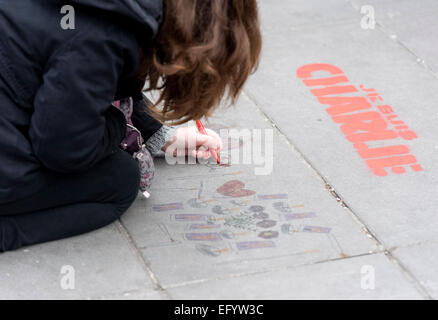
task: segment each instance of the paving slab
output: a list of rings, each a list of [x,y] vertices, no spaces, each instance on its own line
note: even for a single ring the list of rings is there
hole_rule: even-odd
[[[421,243],[413,245],[409,247],[393,248],[392,253],[395,257],[402,261],[404,265],[427,291],[433,299],[438,299],[438,276],[436,272],[436,267],[438,264],[437,254],[438,248],[438,242],[428,242],[426,243]]]
[[[280,33],[287,35],[289,31],[316,29],[323,29],[328,26],[357,21],[360,19],[356,9],[344,0],[313,0],[289,2],[272,0],[263,0],[258,2],[261,9],[261,18],[263,25],[263,32],[268,32],[273,29],[281,29]],[[292,6],[294,10],[289,10]]]
[[[202,283],[173,288],[167,290],[173,299],[229,299],[233,300],[248,299],[321,299],[329,300],[340,299],[424,299],[413,284],[407,280],[397,267],[393,264],[381,253],[365,256],[297,267],[256,274],[218,280],[207,281]],[[374,280],[364,278],[370,276],[372,271]]]
[[[243,95],[235,108],[224,109],[221,118],[210,119],[210,127],[219,131],[225,127],[243,129],[265,129],[273,133],[273,143],[275,155],[272,172],[266,175],[255,175],[255,168],[260,167],[254,164],[233,163],[228,167],[201,164],[169,165],[164,160],[156,162],[157,174],[151,190],[151,199],[137,201],[134,208],[122,217],[122,221],[137,247],[141,248],[147,262],[163,288],[231,275],[263,271],[282,266],[290,266],[362,254],[380,250],[375,241],[369,237],[346,209],[341,206],[326,188],[324,183],[293,149],[282,136],[272,130],[271,126],[248,98]],[[241,182],[236,194],[221,194],[220,188],[230,183]],[[245,139],[240,147],[242,151],[253,142]],[[223,160],[234,151],[220,153]],[[236,147],[235,141],[230,141],[230,147]]]
[[[436,102],[438,98],[437,17],[438,3],[434,1],[382,0],[261,0],[260,4],[264,41],[263,57],[259,70],[250,80],[236,107],[229,109],[222,108],[207,126],[215,130],[238,129],[243,136],[225,141],[225,150],[221,153],[222,161],[232,160],[232,165],[198,164],[169,165],[162,158],[156,161],[157,172],[150,199],[139,197],[120,222],[86,235],[40,245],[0,255],[0,299],[336,299],[408,299],[437,298],[438,280],[434,272],[438,235],[435,230],[437,223],[438,139]],[[362,29],[361,5],[373,5],[378,23],[376,29]],[[72,266],[75,271],[75,290],[62,290],[62,266]],[[360,284],[366,272],[375,271],[375,289],[363,289]],[[248,163],[237,162],[239,150],[249,156]],[[263,144],[256,143],[260,132]]]
[[[419,241],[438,238],[434,225],[438,224],[438,217],[435,211],[438,204],[437,190],[438,176],[438,131],[435,126],[438,115],[435,105],[438,100],[438,81],[435,75],[418,62],[416,56],[377,28],[373,30],[362,30],[359,20],[354,23],[333,24],[311,30],[281,31],[294,27],[292,19],[278,23],[276,16],[268,13],[265,2],[261,2],[262,14],[265,36],[263,58],[259,69],[250,81],[245,91],[297,148],[309,162],[334,188],[350,207],[370,228],[386,246],[405,245]],[[341,126],[355,118],[332,118],[341,115],[352,115],[354,112],[332,115],[327,112],[327,100],[319,102],[318,98],[339,97],[363,97],[370,106],[368,116],[377,116],[378,128],[385,126],[389,134],[384,140],[381,135],[376,137],[383,140],[369,141],[359,135],[368,132],[351,126],[341,130]],[[315,85],[310,82],[308,87],[297,75],[297,69],[308,64],[329,64],[342,70],[335,77],[344,75],[348,80],[337,85],[349,88],[354,87],[352,93],[324,90],[328,85]],[[294,3],[285,1],[277,1],[277,5],[284,11],[283,15],[294,12]],[[311,74],[316,79],[330,77],[330,72],[319,71]],[[365,148],[388,148],[369,151]],[[409,164],[396,165],[400,160]],[[305,76],[305,69],[301,69],[301,75]],[[381,168],[382,164],[393,166]],[[387,113],[382,113],[379,106]],[[371,120],[363,120],[366,124]]]
[[[77,237],[30,247],[21,250],[5,253],[0,256],[0,299],[103,299],[107,298],[122,299],[140,298],[145,299],[158,299],[162,296],[156,290],[150,278],[142,265],[141,260],[114,223],[100,230]],[[68,282],[67,279],[73,279],[69,276],[74,276],[74,290],[71,286],[72,282]]]
[[[396,39],[414,53],[425,66],[430,67],[433,72],[438,75],[438,2],[434,0],[422,0],[422,2],[405,0],[351,0],[352,5],[358,9],[365,5],[374,7],[375,18],[380,27],[391,37]]]

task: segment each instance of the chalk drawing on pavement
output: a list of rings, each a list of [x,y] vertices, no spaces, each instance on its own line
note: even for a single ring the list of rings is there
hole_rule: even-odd
[[[317,240],[319,234],[331,235],[331,228],[324,225],[315,212],[300,210],[305,205],[290,205],[287,193],[276,193],[259,195],[239,180],[231,180],[215,184],[213,179],[202,178],[199,182],[198,191],[189,199],[184,202],[177,202],[165,204],[157,204],[152,207],[155,212],[166,212],[175,234],[169,238],[179,239],[184,243],[193,247],[198,253],[207,257],[217,257],[225,254],[230,255],[245,255],[246,251],[255,249],[264,250],[272,250],[281,246],[293,235],[297,237],[305,237],[304,234],[314,234]],[[335,238],[330,238],[333,248],[339,248]],[[343,250],[338,249],[340,256]],[[310,242],[310,238],[302,238]]]

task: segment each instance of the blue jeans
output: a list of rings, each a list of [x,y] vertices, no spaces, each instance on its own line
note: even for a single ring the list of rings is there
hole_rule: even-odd
[[[29,197],[15,202],[0,205],[0,252],[17,249],[21,247],[78,235],[100,228],[111,223],[116,220],[129,208],[136,198],[139,189],[140,179],[138,164],[128,153],[121,150],[102,161],[91,169],[85,172],[70,174],[50,173],[50,183],[41,190]]]

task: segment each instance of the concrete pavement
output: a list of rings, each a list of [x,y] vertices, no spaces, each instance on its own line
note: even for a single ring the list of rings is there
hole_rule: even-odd
[[[264,42],[264,51],[259,71],[252,77],[236,107],[220,109],[208,125],[216,131],[236,129],[242,134],[250,132],[246,140],[230,139],[221,158],[233,160],[230,166],[203,164],[168,165],[162,158],[156,161],[157,172],[150,199],[139,198],[121,220],[101,230],[73,238],[27,248],[0,255],[0,298],[5,299],[293,299],[433,299],[438,297],[438,277],[435,272],[438,244],[436,208],[438,204],[438,137],[436,104],[438,100],[438,6],[434,1],[356,0],[260,0]],[[251,156],[246,163],[232,163],[246,151]],[[265,142],[261,148],[263,152],[257,158],[258,138]],[[372,13],[375,17],[374,29],[366,16]],[[269,145],[273,148],[273,162],[269,161]]]

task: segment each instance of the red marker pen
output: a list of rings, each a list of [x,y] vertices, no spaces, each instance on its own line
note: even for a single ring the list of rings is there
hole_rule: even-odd
[[[208,135],[203,125],[200,120],[195,120],[197,127],[201,134]],[[214,150],[210,150],[211,153],[217,162],[217,164],[220,164],[220,159],[216,151]]]

